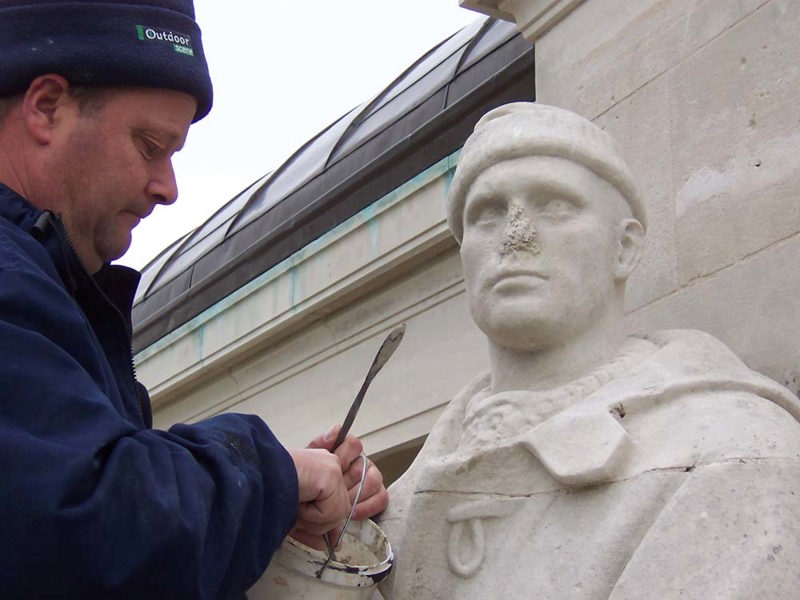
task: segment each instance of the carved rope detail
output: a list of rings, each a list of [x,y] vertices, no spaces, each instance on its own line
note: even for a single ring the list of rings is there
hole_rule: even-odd
[[[451,571],[464,578],[469,578],[479,569],[483,561],[485,553],[485,538],[482,519],[470,519],[469,520],[452,523],[448,543],[448,560]],[[465,533],[465,522],[467,529]]]
[[[452,572],[463,578],[470,578],[478,571],[485,558],[486,551],[485,534],[483,524],[483,519],[504,517],[514,514],[525,500],[524,498],[497,498],[493,499],[469,502],[451,508],[448,512],[447,519],[451,526],[448,541],[448,563]]]

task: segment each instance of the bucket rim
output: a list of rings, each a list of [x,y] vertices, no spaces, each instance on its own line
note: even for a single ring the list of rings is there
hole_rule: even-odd
[[[352,522],[350,526],[369,527],[380,540],[380,547],[385,549],[386,557],[374,563],[359,565],[350,564],[334,560],[330,561],[319,579],[323,581],[347,587],[365,587],[374,585],[383,580],[391,571],[394,561],[394,554],[390,544],[384,532],[376,523],[368,519],[363,521]],[[288,536],[272,558],[286,567],[291,567],[313,578],[327,560],[326,553],[308,546]],[[357,538],[353,530],[349,529],[347,534]],[[357,579],[354,585],[353,579],[354,575]],[[299,568],[304,564],[305,568]]]

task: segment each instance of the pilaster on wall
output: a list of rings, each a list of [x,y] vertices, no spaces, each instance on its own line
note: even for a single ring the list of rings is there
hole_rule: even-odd
[[[459,6],[486,14],[495,18],[516,23],[519,30],[528,41],[534,43],[586,0],[459,0]]]

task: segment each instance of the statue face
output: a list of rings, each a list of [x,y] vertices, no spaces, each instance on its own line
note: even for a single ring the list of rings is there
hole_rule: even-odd
[[[491,166],[477,177],[466,196],[461,254],[470,305],[475,322],[493,342],[508,348],[535,350],[554,346],[584,332],[606,315],[618,282],[615,272],[620,245],[620,232],[627,214],[625,201],[615,188],[586,168],[562,158],[533,156],[504,161]]]

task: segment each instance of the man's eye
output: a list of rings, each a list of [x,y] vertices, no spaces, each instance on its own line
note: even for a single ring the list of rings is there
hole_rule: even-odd
[[[162,149],[152,141],[146,138],[140,138],[140,150],[145,159],[152,160],[158,153]]]

